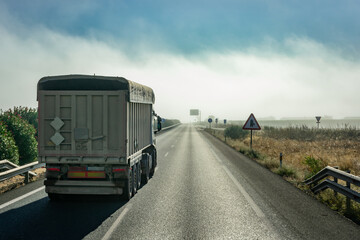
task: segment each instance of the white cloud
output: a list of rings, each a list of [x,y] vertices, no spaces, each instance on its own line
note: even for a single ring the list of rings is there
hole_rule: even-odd
[[[290,116],[299,116],[332,115],[336,117],[351,116],[360,116],[360,96],[357,92],[360,88],[360,63],[344,59],[334,51],[321,44],[310,39],[291,37],[273,47],[269,44],[252,48],[242,52],[207,52],[198,57],[188,58],[165,51],[152,50],[150,46],[143,45],[138,51],[142,53],[138,56],[129,58],[121,46],[121,42],[115,47],[102,41],[71,36],[54,32],[41,26],[30,29],[15,23],[16,29],[4,25],[0,25],[0,109],[6,109],[18,105],[36,107],[36,83],[43,76],[75,73],[120,76],[145,84],[153,88],[156,94],[156,110],[165,118],[177,118],[187,122],[190,108],[199,108],[202,112],[202,116],[206,117],[211,114],[220,118],[235,119],[245,119],[253,111],[257,117],[273,116],[277,117]],[[275,50],[282,44],[291,54]]]

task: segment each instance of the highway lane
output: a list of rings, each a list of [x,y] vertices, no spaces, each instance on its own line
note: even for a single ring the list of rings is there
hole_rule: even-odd
[[[160,135],[157,139],[158,143],[158,167],[154,176],[147,185],[143,186],[133,198],[128,202],[106,197],[80,198],[62,202],[50,202],[43,189],[15,203],[0,209],[0,239],[170,239],[320,239],[354,239],[360,235],[359,227],[287,183],[277,176],[213,138],[189,125],[183,125]],[[15,190],[0,196],[0,205],[16,197],[40,187],[41,183],[34,183],[23,188]]]

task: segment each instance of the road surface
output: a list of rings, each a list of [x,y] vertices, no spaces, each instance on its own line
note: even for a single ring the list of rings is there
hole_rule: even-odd
[[[42,186],[42,180],[18,189],[0,195],[0,239],[163,239],[342,239],[360,239],[360,228],[354,223],[332,211],[312,197],[305,194],[255,162],[243,156],[216,139],[190,125],[183,125],[159,135],[157,139],[158,149],[158,166],[154,176],[129,202],[102,196],[87,198],[77,198],[60,202],[50,202]]]

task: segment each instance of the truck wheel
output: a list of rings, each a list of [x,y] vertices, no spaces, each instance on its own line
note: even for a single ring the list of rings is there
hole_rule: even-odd
[[[155,148],[153,151],[152,157],[153,159],[154,170],[157,165],[157,152]]]
[[[145,184],[147,184],[149,180],[150,169],[149,168],[149,160],[151,160],[151,156],[150,155],[146,155],[148,156],[145,161],[145,170],[142,174],[142,182]]]
[[[142,163],[138,162],[137,167],[137,189],[140,189],[142,177],[141,179],[141,164]]]
[[[132,170],[129,170],[129,175],[127,180],[125,180],[125,186],[123,196],[125,200],[130,200],[133,194],[133,177]]]
[[[137,181],[138,183],[137,176],[137,164],[134,164],[132,168],[132,172],[133,178],[132,177],[133,183],[132,182],[133,189],[133,194],[134,196],[137,192]]]
[[[151,154],[151,158],[150,161],[152,161],[152,168],[150,170],[150,177],[152,177],[154,175],[156,166],[157,166],[156,151],[157,150],[153,150]]]
[[[61,200],[61,195],[59,194],[52,193],[48,193],[48,196],[51,201],[57,201]]]

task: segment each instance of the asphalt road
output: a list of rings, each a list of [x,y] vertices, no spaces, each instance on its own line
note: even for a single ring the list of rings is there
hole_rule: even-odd
[[[360,239],[360,227],[329,209],[325,206],[251,160],[238,153],[202,131],[198,131],[189,125],[183,125],[159,135],[157,139],[158,147],[158,167],[153,178],[128,202],[111,197],[102,196],[70,199],[60,202],[50,202],[42,186],[42,180],[4,194],[0,195],[0,239],[172,239],[346,239]],[[19,196],[23,199],[16,200]]]

